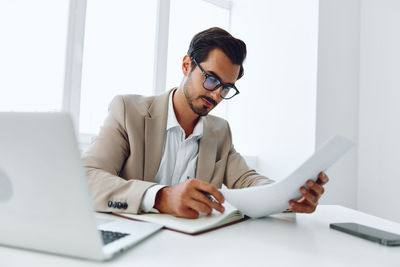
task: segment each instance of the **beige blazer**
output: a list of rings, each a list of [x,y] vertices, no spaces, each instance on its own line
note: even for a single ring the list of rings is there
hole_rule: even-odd
[[[122,211],[132,213],[140,213],[141,201],[146,190],[155,184],[154,178],[158,170],[162,155],[162,149],[166,131],[168,104],[168,97],[172,90],[161,95],[148,97],[133,95],[116,96],[110,104],[109,113],[98,135],[93,141],[83,158],[87,173],[91,192],[96,211]],[[196,173],[196,179],[208,182],[220,188],[223,183],[229,188],[240,188],[274,182],[271,180],[258,174],[248,166],[242,156],[236,152],[232,143],[231,132],[227,121],[211,115],[206,115],[204,122],[203,135],[199,141],[199,152]],[[123,211],[120,207],[109,207],[109,203],[119,203],[125,204]]]

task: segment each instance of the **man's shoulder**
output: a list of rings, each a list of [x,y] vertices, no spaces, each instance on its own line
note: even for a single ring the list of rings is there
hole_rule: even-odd
[[[232,141],[231,137],[231,133],[228,121],[220,117],[211,115],[207,115],[204,123],[205,131],[206,131],[212,134],[207,134],[207,136],[212,138],[215,139],[218,149],[220,149],[223,147],[230,147]]]
[[[228,121],[220,117],[208,114],[206,117],[207,122],[211,124],[212,125],[212,129],[214,129],[214,131],[228,130],[229,126],[229,125]]]
[[[138,111],[143,111],[139,113],[147,113],[148,110],[154,101],[155,97],[157,96],[148,96],[131,94],[128,94],[124,95],[120,95],[124,102],[125,107],[128,109],[134,109]]]
[[[148,96],[133,94],[126,94],[124,95],[119,95],[115,96],[110,106],[111,109],[118,109],[122,108],[127,114],[132,115],[140,115],[144,116],[147,115],[150,108],[153,104],[158,95]]]

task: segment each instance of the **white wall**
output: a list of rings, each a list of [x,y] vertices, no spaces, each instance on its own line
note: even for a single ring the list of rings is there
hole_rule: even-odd
[[[242,154],[258,156],[258,172],[274,179],[279,179],[285,176],[295,169],[303,160],[315,150],[316,77],[317,65],[318,0],[299,1],[295,0],[233,0],[231,31],[233,35],[244,40],[247,44],[248,54],[245,64],[245,76],[237,82],[237,86],[240,91],[240,95],[229,101],[227,114],[232,130],[235,147]]]
[[[312,1],[278,0],[234,0],[232,15],[232,33],[247,42],[248,57],[245,63],[245,77],[236,84],[242,93],[228,104],[228,116],[237,150],[244,154],[258,156],[259,172],[276,179],[284,177],[332,135],[341,134],[356,142],[356,147],[328,171],[331,180],[326,187],[326,192],[319,203],[326,204],[339,204],[400,222],[400,171],[398,165],[400,150],[400,124],[397,116],[400,112],[400,38],[400,0],[316,0]]]
[[[316,146],[318,147],[330,137],[336,134],[340,134],[358,143],[358,92],[359,62],[359,33],[360,23],[359,0],[320,0],[319,13],[319,28],[317,106],[316,135]],[[324,204],[337,204],[353,208],[357,208],[357,147],[348,153],[327,172],[331,179],[326,186],[326,193],[320,201]]]
[[[400,122],[399,118],[400,110],[400,1],[394,0],[362,0],[361,5],[361,38],[360,81],[360,109],[359,132],[359,177],[358,206],[360,210],[400,222]]]
[[[355,208],[368,213],[400,222],[400,178],[400,171],[398,167],[400,144],[400,125],[398,121],[400,92],[400,34],[400,2],[393,0],[320,0],[320,16],[318,65],[317,130],[316,138],[317,148],[326,137],[336,132],[340,133],[356,141],[357,147],[328,172],[333,179],[327,186],[327,194],[321,203],[334,203]]]

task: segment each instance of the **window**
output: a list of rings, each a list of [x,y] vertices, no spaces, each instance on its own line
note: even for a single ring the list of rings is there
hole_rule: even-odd
[[[152,95],[179,85],[182,78],[181,61],[194,34],[209,27],[217,26],[229,30],[230,10],[230,1],[226,0],[96,0],[35,0],[1,0],[0,5],[0,33],[2,37],[0,52],[0,111],[66,111],[71,113],[82,146],[89,142],[90,138],[97,134],[108,112],[108,106],[114,96],[120,94],[135,94]],[[225,104],[220,104],[216,111],[218,115],[225,116]],[[219,115],[218,109],[222,110]]]
[[[0,4],[0,34],[1,38],[0,53],[0,111],[61,111],[63,90],[68,16],[68,0],[34,0],[2,0]]]
[[[80,133],[97,134],[102,123],[107,115],[109,103],[116,94],[140,94],[149,95],[153,94],[153,79],[154,51],[157,8],[157,2],[153,0],[142,1],[122,0],[89,0],[87,4],[82,75],[82,79],[80,111]]]

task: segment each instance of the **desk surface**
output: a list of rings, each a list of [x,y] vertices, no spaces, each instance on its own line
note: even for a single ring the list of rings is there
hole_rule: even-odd
[[[400,234],[400,224],[340,206],[326,205],[321,205],[314,214],[280,215],[247,221],[197,236],[190,236],[166,230],[162,230],[113,260],[105,263],[94,262],[28,251],[0,246],[0,266],[58,266],[161,266],[308,266],[400,266],[400,247],[387,247],[340,232],[329,228],[329,223],[340,222],[356,222]]]

